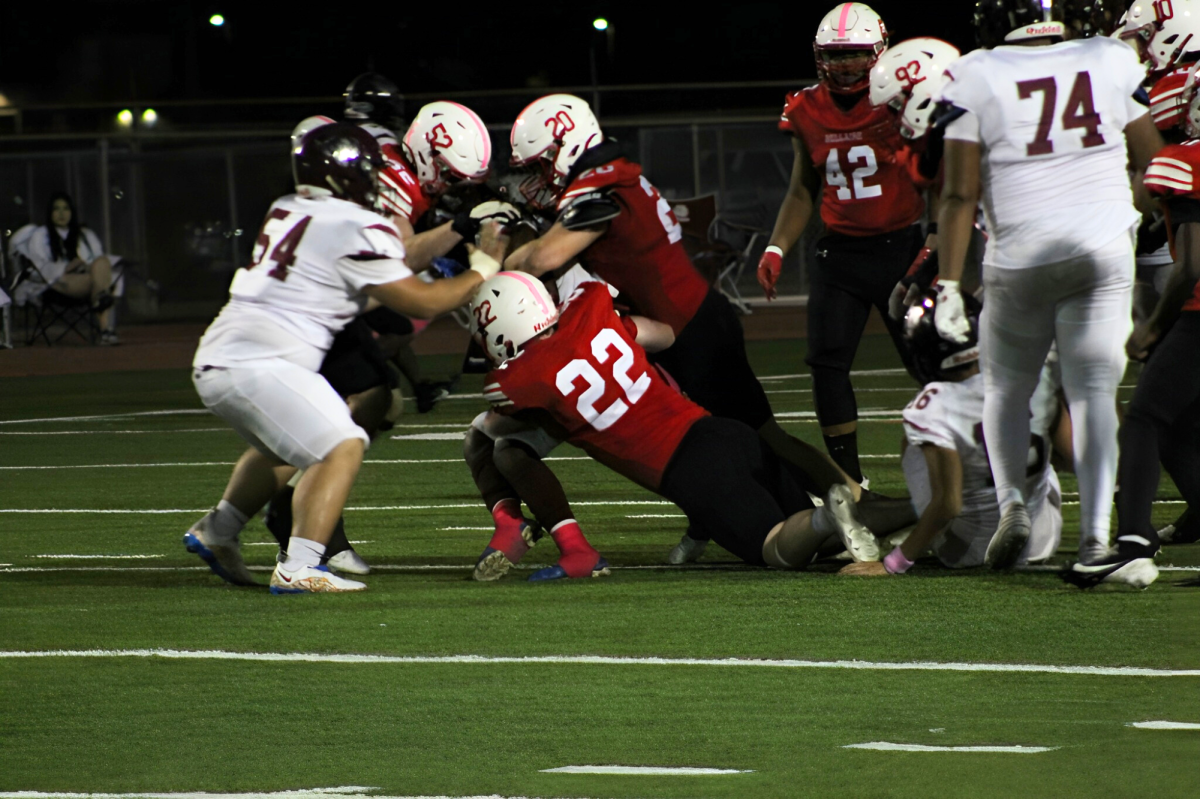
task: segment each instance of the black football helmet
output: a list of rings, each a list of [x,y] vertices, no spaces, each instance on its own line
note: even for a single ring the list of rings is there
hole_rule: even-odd
[[[379,146],[374,137],[352,124],[336,123],[319,127],[306,134],[293,152],[293,171],[297,190],[303,193],[302,186],[309,186],[330,191],[337,197],[354,202],[368,209],[375,209],[378,198],[378,176],[385,163]]]
[[[1046,21],[1043,8],[1040,0],[977,0],[974,13],[974,24],[977,42],[980,47],[991,48],[1004,44],[1007,36],[1015,31],[1028,26],[1035,26]],[[1060,0],[1055,0],[1051,12],[1051,20],[1060,22],[1064,19]]]
[[[354,78],[347,87],[344,94],[344,119],[358,123],[369,121],[381,125],[395,133],[402,134],[405,128],[404,119],[404,99],[395,83],[384,76],[374,72],[366,72]]]
[[[955,372],[977,362],[979,357],[978,333],[980,302],[971,295],[963,294],[964,305],[970,324],[971,331],[967,342],[960,344],[945,340],[938,333],[934,320],[937,296],[935,291],[929,290],[909,309],[904,319],[904,340],[908,350],[908,365],[910,373],[921,384],[954,378]]]

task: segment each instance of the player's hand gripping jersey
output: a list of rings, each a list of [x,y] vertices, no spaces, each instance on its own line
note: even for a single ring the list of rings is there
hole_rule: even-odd
[[[918,221],[924,210],[924,202],[913,182],[912,157],[887,106],[873,107],[866,95],[848,111],[838,106],[826,86],[820,84],[791,94],[787,97],[779,125],[781,131],[791,133],[803,141],[817,173],[823,176],[824,189],[821,204],[821,218],[829,232],[855,236],[877,235],[901,229]]]
[[[926,444],[957,451],[962,468],[962,508],[945,535],[938,538],[932,548],[946,566],[968,567],[982,564],[987,547],[999,524],[1000,516],[996,492],[983,434],[984,376],[978,374],[960,382],[938,381],[929,383],[903,411],[904,428],[909,446],[904,455],[904,473],[915,508],[922,513],[932,498],[926,463],[919,446]],[[1053,525],[1039,522],[1042,513],[1052,513],[1060,495],[1056,474],[1049,462],[1048,431],[1057,410],[1056,384],[1051,367],[1046,367],[1031,403],[1031,442],[1025,495],[1027,506],[1036,534],[1029,548],[1030,559],[1040,559],[1052,553],[1059,543]]]
[[[1186,222],[1200,222],[1200,139],[1195,139],[1184,143],[1168,145],[1153,158],[1147,167],[1144,180],[1145,185],[1150,194],[1162,201],[1167,215],[1167,227],[1173,243],[1176,227]],[[1200,283],[1182,307],[1182,311],[1200,311]]]
[[[708,413],[669,387],[646,358],[645,352],[635,342],[634,324],[616,315],[607,287],[598,281],[583,283],[561,307],[558,323],[551,336],[528,341],[522,352],[488,374],[483,394],[500,413],[539,408],[549,412],[568,434],[568,441],[585,450],[591,457],[650,490],[657,490],[668,462],[693,423]]]
[[[1007,268],[1024,268],[1059,262],[1100,249],[1128,231],[1141,218],[1133,205],[1123,128],[1149,111],[1134,97],[1146,75],[1131,47],[1102,36],[1044,46],[1004,46],[971,52],[946,70],[951,79],[942,92],[942,99],[969,113],[948,125],[945,138],[980,142],[983,152],[983,202],[989,235],[984,263]]]
[[[317,372],[335,334],[364,309],[367,300],[361,289],[405,278],[413,274],[404,263],[404,249],[396,227],[378,214],[349,201],[331,197],[311,198],[291,194],[273,202],[257,240],[251,266],[237,270],[230,287],[230,300],[203,336],[194,360],[194,366],[237,366],[251,360],[282,358]]]
[[[677,336],[695,314],[708,293],[708,285],[692,264],[681,243],[682,230],[668,203],[642,174],[640,166],[622,158],[585,171],[571,182],[560,199],[558,211],[566,210],[576,198],[602,190],[620,206],[621,212],[609,222],[607,232],[580,254],[580,261],[583,266],[617,288],[637,313],[670,325]]]
[[[369,123],[360,126],[374,137],[380,146],[386,165],[379,175],[380,205],[386,213],[403,217],[413,226],[431,207],[430,199],[422,192],[415,172],[402,155],[402,148],[392,132],[377,124]]]

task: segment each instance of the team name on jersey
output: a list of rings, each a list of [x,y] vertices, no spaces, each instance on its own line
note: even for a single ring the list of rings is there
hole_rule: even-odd
[[[863,131],[852,131],[843,133],[827,133],[824,138],[825,143],[837,143],[853,141],[859,141],[863,140]]]

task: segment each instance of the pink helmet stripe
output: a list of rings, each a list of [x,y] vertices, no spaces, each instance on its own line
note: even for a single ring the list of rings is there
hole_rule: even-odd
[[[525,273],[512,271],[507,271],[501,273],[517,280],[522,283],[527,287],[539,306],[540,310],[547,315],[551,315],[556,310],[547,305],[540,292],[534,286],[535,278]]]
[[[847,1],[842,7],[838,25],[838,38],[846,38],[846,31],[849,13],[853,4]]]
[[[448,101],[450,105],[455,106],[464,111],[466,116],[470,119],[476,128],[482,140],[484,148],[483,160],[486,166],[490,164],[492,146],[490,136],[485,125],[480,117],[468,108],[460,104]]]

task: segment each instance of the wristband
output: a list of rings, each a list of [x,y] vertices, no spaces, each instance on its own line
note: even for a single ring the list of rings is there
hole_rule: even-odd
[[[883,564],[886,570],[890,574],[899,574],[904,573],[912,566],[914,562],[907,559],[898,545],[883,559]]]
[[[495,259],[486,253],[479,250],[473,250],[469,255],[470,270],[476,272],[482,276],[484,280],[489,279],[501,271],[501,264]]]
[[[774,245],[769,245],[764,250],[764,254],[768,253],[772,253],[776,255],[782,259],[784,254],[781,248]]]

